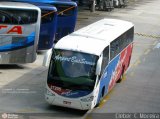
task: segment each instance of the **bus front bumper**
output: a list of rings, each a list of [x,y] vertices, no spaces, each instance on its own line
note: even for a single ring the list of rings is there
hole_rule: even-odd
[[[84,110],[88,110],[93,108],[92,104],[92,100],[91,102],[84,102],[79,99],[80,98],[76,99],[71,99],[59,96],[51,95],[53,96],[45,94],[45,99],[49,104],[59,106],[71,108],[75,109]]]

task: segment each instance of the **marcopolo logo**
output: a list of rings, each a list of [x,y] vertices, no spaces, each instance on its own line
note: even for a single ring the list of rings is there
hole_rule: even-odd
[[[10,114],[4,113],[1,115],[2,119],[18,119],[18,115],[14,114]]]

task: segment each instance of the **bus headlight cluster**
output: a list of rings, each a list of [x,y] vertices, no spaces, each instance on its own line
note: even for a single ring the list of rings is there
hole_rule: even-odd
[[[51,96],[55,96],[56,95],[52,93],[52,92],[47,89],[46,90],[46,94]]]
[[[80,99],[82,100],[80,101],[87,102],[93,101],[94,97],[95,96],[91,96],[89,97]]]

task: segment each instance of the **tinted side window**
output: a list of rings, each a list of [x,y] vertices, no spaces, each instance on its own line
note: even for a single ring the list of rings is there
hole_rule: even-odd
[[[119,38],[115,39],[115,40],[111,42],[110,49],[110,53],[111,57],[110,55],[111,61],[118,53],[119,55],[120,49],[121,51],[120,44],[120,40],[119,39],[121,38]]]
[[[16,9],[4,8],[0,8],[0,23],[3,24],[31,24],[37,22],[38,15],[38,11],[34,10],[30,10]]]
[[[134,27],[132,27],[127,33],[127,37],[131,43],[132,41],[133,43],[134,33]]]
[[[103,50],[103,56],[102,67],[102,71],[101,71],[103,74],[103,70],[104,71],[106,66],[108,65],[109,59],[109,46],[107,47]]]
[[[128,31],[124,33],[113,41],[111,42],[110,47],[110,56],[111,60],[117,55],[126,47],[132,42],[133,42],[134,30],[133,26],[132,28],[128,30]]]

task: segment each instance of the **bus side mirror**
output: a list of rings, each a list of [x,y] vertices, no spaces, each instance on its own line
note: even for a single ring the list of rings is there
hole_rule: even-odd
[[[43,62],[42,66],[49,67],[49,65],[52,53],[52,48],[48,50],[47,50],[44,56]]]
[[[96,75],[100,75],[101,71],[102,61],[102,56],[98,59],[96,69]]]

